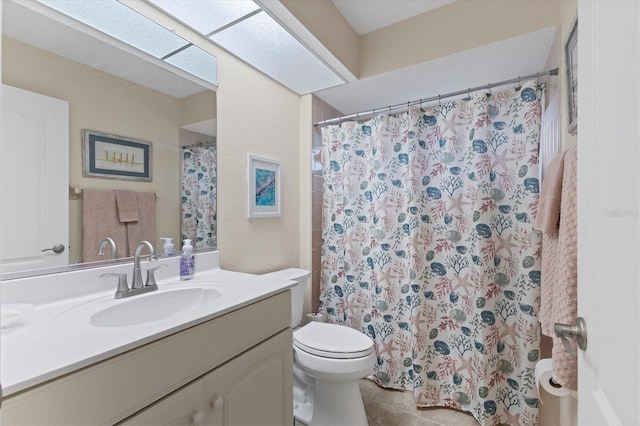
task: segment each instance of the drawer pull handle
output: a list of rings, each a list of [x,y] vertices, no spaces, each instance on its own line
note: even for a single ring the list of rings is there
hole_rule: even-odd
[[[202,411],[198,411],[198,412],[192,415],[192,422],[194,426],[202,425],[204,420],[204,414]]]
[[[217,399],[211,401],[211,405],[212,405],[214,411],[217,411],[221,409],[224,403],[224,399],[222,397],[218,397]]]

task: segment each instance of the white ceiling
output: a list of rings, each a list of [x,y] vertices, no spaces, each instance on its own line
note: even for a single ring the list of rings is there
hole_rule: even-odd
[[[357,34],[362,35],[393,24],[424,13],[447,4],[452,3],[457,0],[333,0],[333,2]]]
[[[543,71],[555,37],[556,27],[551,27],[523,35],[394,71],[319,91],[313,93],[345,115],[373,110],[448,93]],[[443,5],[448,2],[435,0],[332,0],[357,32],[366,32],[384,27]]]

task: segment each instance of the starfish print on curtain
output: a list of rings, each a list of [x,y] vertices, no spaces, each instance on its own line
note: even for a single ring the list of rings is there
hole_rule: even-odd
[[[531,81],[524,86],[491,94],[479,93],[466,100],[446,101],[430,109],[412,108],[405,114],[377,116],[366,122],[348,122],[323,128],[323,238],[320,306],[328,321],[356,328],[373,338],[378,359],[371,377],[383,387],[412,390],[418,406],[447,406],[470,412],[483,426],[502,423],[532,425],[537,424],[538,395],[534,380],[534,367],[539,358],[540,236],[532,227],[538,200],[538,149],[541,113],[541,88]]]

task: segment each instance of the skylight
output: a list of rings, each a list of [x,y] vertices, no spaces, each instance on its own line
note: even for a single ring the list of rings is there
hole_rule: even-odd
[[[242,60],[299,94],[305,94],[344,83],[343,79],[322,61],[295,37],[254,2],[246,0],[146,0],[185,24]]]
[[[339,75],[255,2],[250,0],[145,0],[151,5],[195,31],[298,94],[305,94],[344,83]],[[179,36],[175,33],[116,0],[36,0],[102,32],[205,81],[217,86],[216,57]]]
[[[153,21],[116,0],[37,0],[40,2],[78,21],[172,65],[213,85],[217,85],[216,60],[215,56],[190,43],[166,28]]]
[[[252,0],[214,1],[208,1],[198,0],[194,1],[176,0],[147,0],[152,4],[185,24],[201,34],[208,35],[217,30],[254,12],[260,9]]]

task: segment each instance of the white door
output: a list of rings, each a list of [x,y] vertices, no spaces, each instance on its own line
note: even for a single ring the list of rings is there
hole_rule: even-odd
[[[9,86],[2,85],[2,136],[0,148],[0,181],[2,186],[0,190],[0,252],[2,256],[0,263],[2,273],[51,267],[68,264],[68,148],[69,131],[68,102]],[[41,251],[57,245],[56,250]]]
[[[579,374],[578,425],[640,425],[640,265],[639,235],[640,151],[640,2],[633,0],[579,0],[578,5],[578,222],[578,313],[585,319],[588,339],[586,351],[578,352]]]

